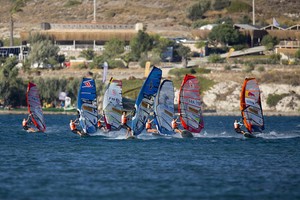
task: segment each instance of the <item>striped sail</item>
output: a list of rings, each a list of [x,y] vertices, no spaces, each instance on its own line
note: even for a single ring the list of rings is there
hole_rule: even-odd
[[[179,96],[178,110],[180,115],[180,120],[184,129],[188,130],[188,131],[196,133],[200,133],[204,125],[202,114],[201,106],[201,102],[199,90],[199,86],[198,81],[196,77],[191,75],[186,75],[181,85]]]
[[[33,123],[38,130],[42,132],[45,132],[46,128],[45,122],[42,110],[41,101],[40,102],[39,92],[35,84],[34,84],[30,82],[28,84],[26,98],[27,100],[28,112],[32,114],[31,117],[31,119]]]
[[[103,110],[104,116],[106,121],[107,129],[112,130],[116,130],[120,129],[121,123],[121,118],[123,109],[122,98],[122,81],[111,78],[108,86],[104,94],[103,105]]]
[[[155,115],[155,122],[157,126],[159,133],[164,134],[174,134],[171,124],[172,121],[174,117],[174,89],[173,82],[169,80],[164,80],[160,85],[158,91],[155,101],[154,111]]]
[[[258,84],[255,78],[246,78],[244,81],[241,92],[240,101],[240,108],[243,119],[244,124],[247,129],[250,133],[255,132],[260,132],[265,129],[264,128],[264,121],[262,108],[261,104],[260,91]]]

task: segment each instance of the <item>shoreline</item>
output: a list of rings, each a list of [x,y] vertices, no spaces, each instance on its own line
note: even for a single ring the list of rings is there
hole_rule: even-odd
[[[240,112],[239,111],[233,112],[235,111],[218,111],[214,112],[203,112],[203,116],[241,116]],[[300,116],[300,112],[282,112],[268,111],[263,112],[264,116]],[[74,111],[43,111],[43,114],[48,115],[76,115],[76,110]],[[3,115],[8,114],[6,115],[13,114],[28,114],[28,111],[26,110],[0,110],[0,115]]]

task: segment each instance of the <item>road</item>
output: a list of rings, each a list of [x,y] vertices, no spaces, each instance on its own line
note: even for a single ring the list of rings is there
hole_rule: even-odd
[[[231,53],[220,54],[220,57],[223,58],[227,58],[228,56],[228,54],[230,54],[229,57],[235,57],[247,55],[251,54],[255,54],[260,53],[264,51],[265,51],[265,46],[257,46],[259,47],[255,47],[242,50],[238,51],[234,51]],[[208,57],[210,56],[204,56],[206,57],[198,58],[194,58],[188,62],[188,66],[192,66],[201,64],[202,63],[207,63],[208,61]]]

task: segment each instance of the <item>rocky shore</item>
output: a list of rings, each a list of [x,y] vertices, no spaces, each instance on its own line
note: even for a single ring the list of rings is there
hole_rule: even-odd
[[[285,84],[260,84],[261,98],[263,110],[265,115],[300,115],[300,86],[293,86]],[[206,110],[216,110],[217,113],[234,113],[239,110],[240,92],[241,88],[241,84],[233,81],[227,81],[218,83],[209,90],[204,93],[203,98],[203,102]],[[283,97],[278,102],[275,106],[269,106],[267,102],[269,95],[282,95]]]

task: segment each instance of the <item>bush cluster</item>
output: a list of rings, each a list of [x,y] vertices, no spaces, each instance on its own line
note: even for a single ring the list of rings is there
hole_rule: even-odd
[[[289,95],[290,94],[269,94],[267,98],[267,102],[266,102],[268,106],[273,107],[275,107],[278,103],[280,100]]]

